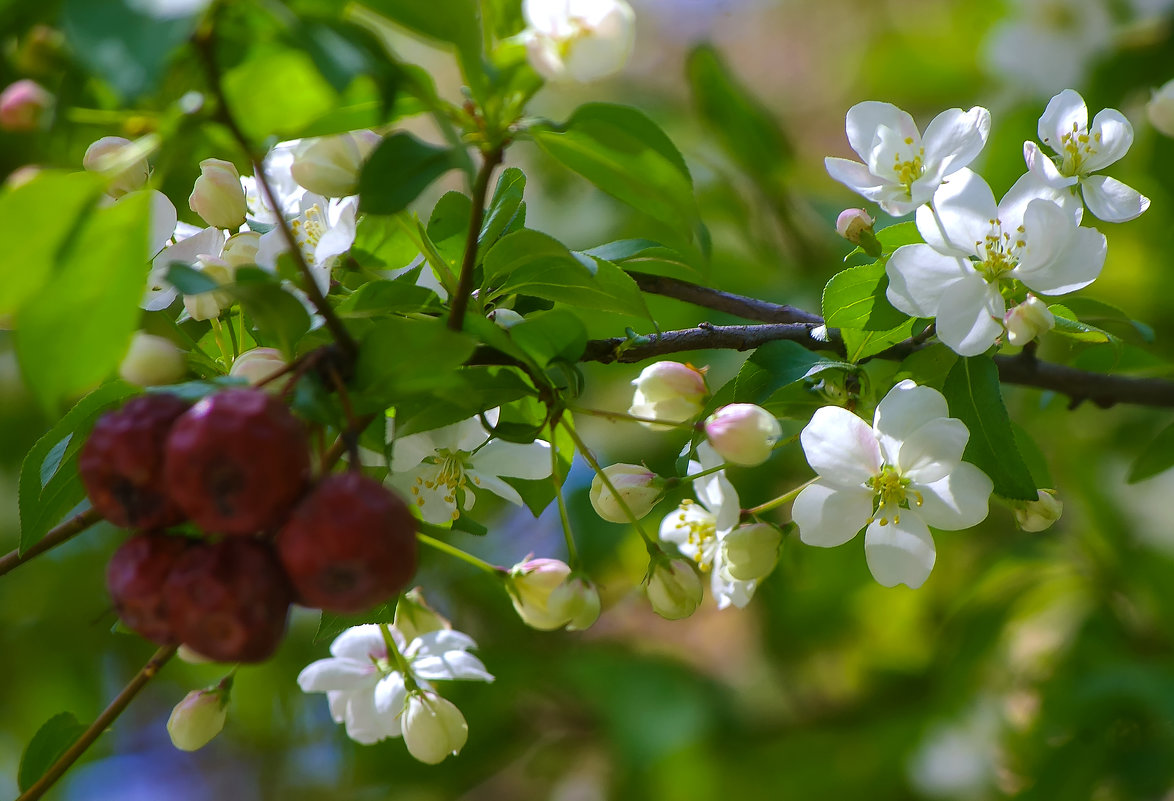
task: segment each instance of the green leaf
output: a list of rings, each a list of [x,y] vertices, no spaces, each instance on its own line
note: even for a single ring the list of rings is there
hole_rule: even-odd
[[[970,435],[964,457],[988,474],[994,484],[994,492],[1006,498],[1020,500],[1036,500],[1038,496],[1036,482],[1020,454],[1008,414],[1003,402],[997,367],[988,356],[959,358],[947,379],[943,389],[951,414],[967,425]]]
[[[0,316],[16,313],[26,301],[32,298],[51,280],[58,263],[58,256],[71,234],[80,228],[83,216],[94,206],[102,192],[102,182],[97,176],[87,173],[67,173],[44,171],[19,188],[0,191],[0,239],[6,243],[6,261],[20,269],[7,269],[0,287]]]
[[[523,201],[526,178],[524,173],[518,168],[510,167],[503,171],[487,209],[479,237],[479,260],[484,258],[485,252],[505,233],[509,230],[523,208]]]
[[[365,284],[341,302],[336,310],[342,318],[360,318],[383,317],[393,314],[438,313],[443,310],[438,296],[432,290],[409,281],[393,280],[389,281],[372,281]]]
[[[394,619],[394,614],[397,601],[391,601],[380,605],[367,612],[351,615],[340,615],[322,611],[318,627],[313,638],[313,643],[318,643],[328,640],[332,640],[348,628],[365,624],[392,623]]]
[[[734,402],[762,404],[779,389],[825,370],[835,368],[854,369],[853,365],[831,359],[808,350],[797,343],[789,341],[778,341],[765,344],[757,349],[743,365],[735,379]]]
[[[561,359],[574,363],[582,354],[587,341],[587,332],[582,322],[572,313],[562,308],[533,314],[509,329],[509,336],[542,367],[546,367],[552,360]]]
[[[19,548],[22,553],[40,540],[48,530],[59,523],[71,511],[85,500],[85,493],[77,472],[77,456],[94,424],[101,415],[137,392],[135,387],[116,380],[99,388],[82,399],[36,442],[23,460],[18,485],[18,499],[21,530]]]
[[[845,328],[840,329],[840,333],[845,345],[848,361],[855,363],[881,352],[894,345],[907,339],[913,335],[913,331],[919,326],[919,319],[908,318],[905,322],[888,331],[873,331]]]
[[[826,325],[831,328],[849,328],[870,331],[891,331],[909,320],[909,316],[894,308],[887,299],[886,292],[889,283],[883,262],[878,261],[873,264],[845,269],[833,276],[823,290],[822,307]]]
[[[933,387],[940,390],[959,357],[956,353],[943,343],[937,343],[916,351],[909,356],[901,363],[897,376],[911,378],[920,385]]]
[[[356,238],[349,253],[362,267],[377,271],[402,269],[411,264],[419,255],[419,248],[408,233],[408,229],[400,218],[392,216],[367,215],[361,217],[356,228]]]
[[[140,316],[139,303],[143,294],[147,272],[150,194],[128,195],[117,203],[88,216],[59,261],[60,267],[42,291],[24,305],[17,317],[16,348],[21,367],[32,391],[46,409],[57,410],[61,404],[101,382],[114,370],[125,353]]]
[[[185,295],[193,295],[222,289],[221,284],[203,272],[186,264],[175,262],[168,267],[165,280]]]
[[[223,79],[223,88],[230,109],[246,136],[254,141],[262,141],[271,136],[288,137],[299,133],[317,119],[335,107],[337,98],[335,91],[319,72],[312,59],[303,52],[289,49],[263,51],[227,72]]]
[[[703,277],[702,270],[690,263],[677,251],[650,240],[638,239],[616,241],[580,252],[587,255],[607,260],[625,268],[639,271],[697,280]]]
[[[283,288],[274,276],[260,269],[242,268],[236,272],[235,282],[224,289],[239,300],[257,329],[260,344],[276,347],[291,359],[295,354],[297,342],[309,330],[311,323],[310,315],[299,300]]]
[[[187,41],[195,28],[197,15],[149,14],[151,4],[133,3],[126,0],[66,0],[62,12],[62,26],[70,45],[70,52],[93,73],[107,82],[127,102],[154,88],[166,73],[166,66],[173,52]]]
[[[732,158],[756,181],[777,179],[793,160],[793,149],[772,113],[737,80],[716,50],[710,45],[701,45],[690,53],[687,63],[687,73],[694,100],[700,114]]]
[[[430,430],[471,418],[479,413],[534,394],[535,390],[522,376],[518,368],[475,366],[460,369],[449,383],[426,394],[412,396],[396,405],[396,431],[398,437]]]
[[[428,239],[434,244],[436,252],[440,255],[454,275],[459,275],[463,260],[472,206],[471,199],[459,192],[447,192],[441,197],[430,216],[426,229]]]
[[[691,176],[679,151],[658,125],[641,112],[629,107],[598,103],[582,105],[563,126],[533,127],[529,132],[540,147],[565,166],[581,175],[605,192],[689,236],[699,222]]]
[[[429,185],[444,173],[460,165],[459,157],[452,150],[429,145],[406,133],[396,133],[384,139],[367,160],[360,178],[359,192],[362,211],[375,214],[393,214],[404,209]]]
[[[415,393],[435,392],[444,387],[459,383],[456,372],[472,354],[476,344],[473,339],[463,334],[449,330],[441,319],[422,319],[392,318],[379,323],[362,340],[355,378],[356,404],[363,411],[377,411],[396,403],[399,398]]]
[[[485,82],[484,69],[481,64],[481,36],[479,5],[477,0],[365,0],[364,4],[412,32],[421,36],[454,45],[458,53],[465,79],[472,88],[479,91]]]
[[[65,712],[55,715],[40,727],[26,747],[20,761],[17,780],[19,789],[22,793],[28,790],[86,730],[88,726],[79,722],[72,713]]]
[[[1128,483],[1136,483],[1152,477],[1164,472],[1174,466],[1174,423],[1161,431],[1148,443],[1132,465],[1127,479]]]
[[[560,242],[540,232],[524,229],[503,237],[487,253],[484,263],[484,286],[494,298],[517,293],[575,305],[583,308],[634,315],[651,319],[641,292],[633,280],[615,265],[597,258],[575,256]]]
[[[1097,324],[1103,328],[1105,324],[1113,323],[1132,328],[1141,338],[1144,342],[1151,343],[1155,340],[1154,330],[1150,326],[1135,319],[1118,307],[1106,302],[1078,296],[1070,296],[1065,298],[1064,306],[1083,322]]]
[[[1101,329],[1080,321],[1072,310],[1063,305],[1055,304],[1048,307],[1055,318],[1055,325],[1052,331],[1056,334],[1082,342],[1095,343],[1107,343],[1120,341],[1117,337]]]

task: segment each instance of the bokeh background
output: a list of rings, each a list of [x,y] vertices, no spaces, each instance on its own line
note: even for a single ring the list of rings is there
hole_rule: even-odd
[[[1174,783],[1174,472],[1127,485],[1130,463],[1171,418],[1160,409],[1075,407],[1041,392],[1008,388],[1011,415],[1038,443],[1065,506],[1063,520],[1043,534],[1022,533],[1001,505],[975,530],[937,535],[938,565],[922,590],[884,589],[870,579],[858,541],[834,550],[810,549],[788,536],[778,567],[746,610],[717,611],[710,601],[690,619],[673,623],[655,617],[638,591],[646,556],[633,531],[597,519],[586,500],[591,471],[577,462],[568,484],[573,518],[587,565],[603,587],[605,614],[587,633],[540,633],[523,627],[498,587],[462,564],[427,553],[418,580],[432,604],[475,638],[496,683],[447,689],[469,721],[470,739],[462,755],[433,768],[413,762],[399,740],[359,747],[330,721],[323,697],[301,695],[294,680],[301,667],[326,654],[314,613],[298,612],[276,658],[238,673],[228,725],[221,736],[197,754],[174,751],[163,728],[171,708],[189,690],[219,681],[223,668],[171,663],[50,797],[73,801],[231,801],[323,799],[673,799],[986,799],[1171,801]],[[620,78],[584,87],[544,89],[533,112],[558,119],[589,99],[633,104],[669,131],[689,162],[715,250],[705,280],[720,288],[818,310],[820,291],[850,248],[832,230],[837,212],[862,202],[826,177],[824,155],[850,155],[842,128],[846,108],[864,98],[894,102],[925,123],[943,108],[985,105],[994,115],[991,139],[976,166],[1000,196],[1024,170],[1021,151],[1050,95],[1068,86],[1082,91],[1091,109],[1118,108],[1135,124],[1136,144],[1111,173],[1152,198],[1141,220],[1117,226],[1097,223],[1111,243],[1103,277],[1082,295],[1114,304],[1156,330],[1152,345],[1135,336],[1116,370],[1169,376],[1174,352],[1174,142],[1151,128],[1143,110],[1152,90],[1174,77],[1171,5],[1167,0],[631,0],[639,25],[637,52]],[[115,632],[102,570],[123,533],[103,525],[0,580],[0,797],[14,797],[22,747],[45,720],[61,710],[91,720],[153,651],[140,639]],[[0,176],[28,163],[78,168],[88,142],[107,134],[136,135],[152,129],[155,111],[175,103],[191,55],[177,50],[159,87],[125,112],[107,86],[89,75],[60,21],[84,1],[0,2],[0,85],[33,76],[60,97],[59,115],[38,134],[0,133]],[[529,224],[579,248],[647,234],[649,223],[521,143],[507,157],[528,172]],[[8,332],[0,331],[0,551],[16,547],[16,477],[24,454],[51,423],[23,387]],[[695,92],[699,73],[721,62],[775,122],[754,154],[731,150],[727,121],[708,117]],[[535,554],[565,558],[557,518],[502,506],[482,539],[457,534],[461,545],[500,565]],[[583,417],[580,428],[606,461],[638,461],[669,471],[684,440]],[[225,139],[187,130],[182,141],[165,143],[155,176],[182,211],[200,158],[224,155]],[[794,446],[760,468],[730,472],[746,507],[767,500],[811,476]],[[584,406],[625,410],[638,366],[591,367]],[[446,98],[459,99],[459,79],[450,55],[393,30],[395,47],[430,70]],[[727,317],[654,297],[653,314],[665,329]],[[734,376],[744,354],[696,353],[681,357],[710,367],[712,387]],[[619,335],[630,321],[602,316],[590,320],[593,335]],[[1067,345],[1047,342],[1043,354],[1067,362],[1084,358]],[[438,185],[417,204],[422,216],[442,190]],[[401,125],[428,136],[428,122],[413,118]],[[22,267],[0,257],[0,277]],[[679,492],[649,519],[669,512]]]

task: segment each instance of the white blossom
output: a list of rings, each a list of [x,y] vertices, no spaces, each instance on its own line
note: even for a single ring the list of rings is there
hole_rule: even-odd
[[[364,745],[402,735],[402,717],[408,698],[408,683],[389,651],[380,625],[368,624],[346,629],[330,646],[331,657],[310,663],[298,676],[299,687],[305,692],[326,692],[331,715],[335,723],[343,723],[350,738]],[[410,679],[423,691],[433,690],[431,681],[460,679],[492,682],[493,678],[478,658],[468,652],[477,645],[464,633],[448,629],[429,631],[406,643],[402,634],[393,626],[388,626],[388,631],[407,664]]]
[[[539,440],[524,445],[493,438],[477,416],[456,424],[395,439],[389,484],[410,495],[425,522],[436,524],[448,523],[460,516],[458,509],[472,509],[474,502],[474,489],[487,490],[517,505],[523,504],[521,495],[500,477],[540,479],[549,477],[552,469],[549,443]],[[497,423],[499,412],[495,408],[484,414],[491,427]]]
[[[521,38],[526,43],[528,58],[535,71],[548,80],[568,79],[584,83],[607,77],[621,70],[633,51],[635,39],[635,18],[632,10],[625,0],[523,0],[522,10],[527,26]]]
[[[864,163],[833,157],[825,158],[825,166],[831,177],[875,203],[891,215],[904,216],[929,201],[944,178],[970,164],[986,144],[990,126],[990,113],[984,108],[976,106],[967,111],[956,108],[941,112],[928,126],[923,137],[910,114],[889,103],[866,100],[851,107],[846,116],[846,131],[849,143]]]
[[[917,227],[927,243],[901,246],[886,264],[888,300],[899,310],[916,317],[936,317],[938,337],[961,356],[974,356],[987,350],[1003,332],[1006,303],[1001,290],[1015,280],[1042,294],[1062,295],[1085,287],[1099,275],[1105,260],[1106,240],[1098,231],[1076,225],[1082,209],[1067,192],[1049,187],[1029,173],[1022,176],[997,206],[989,186],[977,174],[965,169],[956,174],[935,193],[933,206],[917,210]]]
[[[1097,55],[1109,48],[1113,41],[1113,22],[1106,0],[1015,0],[1006,18],[993,26],[983,46],[983,59],[989,71],[1002,78],[1015,90],[1036,96],[1046,96],[1064,87],[1082,84],[1089,65]]]
[[[1099,219],[1109,222],[1122,222],[1135,219],[1148,208],[1150,201],[1135,190],[1114,178],[1094,173],[1114,163],[1124,156],[1133,142],[1133,129],[1128,120],[1116,109],[1105,109],[1098,112],[1089,125],[1087,105],[1075,90],[1067,89],[1052,97],[1039,121],[1038,134],[1041,141],[1057,154],[1050,159],[1035,142],[1024,142],[1024,155],[1028,169],[1052,187],[1063,188],[1079,186],[1088,209]]]
[[[793,504],[792,517],[805,544],[829,548],[849,542],[865,526],[865,554],[870,571],[881,585],[920,587],[930,574],[937,555],[928,526],[949,530],[968,528],[986,519],[992,483],[983,471],[960,459],[970,434],[962,421],[949,417],[947,404],[940,392],[905,379],[894,387],[877,406],[872,426],[842,407],[829,406],[818,409],[799,437],[808,461],[819,477],[799,493]]]

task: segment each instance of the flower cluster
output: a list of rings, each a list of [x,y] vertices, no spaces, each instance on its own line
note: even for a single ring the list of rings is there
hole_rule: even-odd
[[[888,298],[894,307],[910,316],[935,319],[938,338],[961,356],[979,355],[1004,338],[1013,345],[1023,345],[1054,326],[1053,312],[1036,295],[1059,296],[1079,290],[1096,279],[1104,265],[1107,246],[1103,233],[1081,225],[1084,208],[1108,223],[1132,220],[1148,209],[1149,200],[1118,180],[1096,173],[1119,160],[1133,143],[1132,125],[1115,109],[1100,111],[1089,124],[1087,107],[1077,92],[1067,89],[1051,99],[1038,123],[1039,138],[1055,154],[1050,156],[1035,142],[1024,142],[1025,173],[998,203],[986,181],[968,168],[985,143],[990,124],[989,113],[980,108],[945,111],[931,123],[923,140],[908,114],[886,103],[860,103],[847,112],[848,141],[867,164],[828,158],[829,174],[897,217],[916,211],[916,225],[925,243],[900,246],[887,261]]]

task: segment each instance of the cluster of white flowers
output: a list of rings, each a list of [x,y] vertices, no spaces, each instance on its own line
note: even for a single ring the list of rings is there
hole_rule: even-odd
[[[1089,124],[1087,107],[1078,93],[1068,89],[1052,97],[1038,123],[1039,140],[1056,155],[1050,157],[1036,142],[1024,142],[1025,173],[998,204],[985,180],[967,168],[985,144],[990,124],[989,112],[980,108],[946,111],[932,121],[923,140],[908,114],[887,103],[869,102],[856,105],[846,114],[848,140],[866,164],[828,157],[829,174],[897,217],[916,211],[916,225],[925,243],[899,247],[887,262],[888,300],[899,310],[914,317],[935,318],[938,338],[961,356],[983,353],[1005,336],[1012,345],[1024,344],[1054,326],[1054,316],[1043,302],[1026,290],[1055,297],[1079,290],[1095,280],[1104,265],[1107,244],[1101,232],[1081,225],[1084,208],[1107,223],[1134,220],[1148,208],[1149,200],[1118,180],[1096,173],[1124,157],[1134,138],[1130,123],[1118,110],[1104,109]]]

